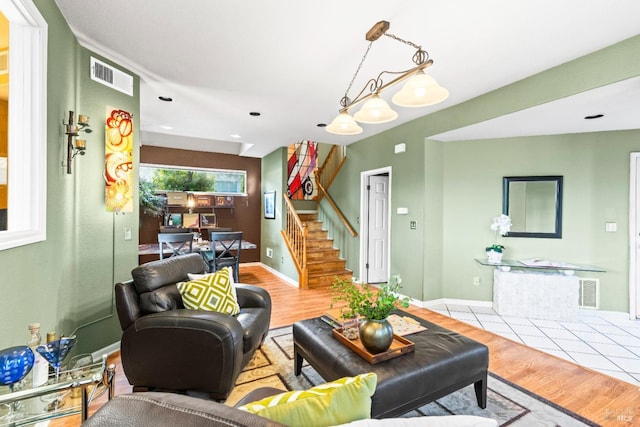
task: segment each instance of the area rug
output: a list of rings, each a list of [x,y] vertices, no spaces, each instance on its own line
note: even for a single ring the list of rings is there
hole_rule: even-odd
[[[473,385],[468,386],[443,398],[408,413],[403,417],[413,417],[429,415],[474,415],[488,417],[497,420],[500,426],[549,426],[553,427],[594,426],[598,425],[554,404],[491,373],[488,379],[488,401],[486,410],[477,406]],[[240,375],[233,391],[225,403],[232,406],[251,390],[266,386],[279,388],[283,390],[302,390],[325,382],[315,370],[305,362],[300,376],[294,376],[293,341],[291,326],[270,330],[266,340],[247,367]]]

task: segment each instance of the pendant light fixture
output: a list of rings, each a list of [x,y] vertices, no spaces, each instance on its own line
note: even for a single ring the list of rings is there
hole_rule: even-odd
[[[392,103],[402,107],[422,107],[436,104],[445,100],[449,94],[448,90],[442,87],[431,77],[425,74],[423,70],[433,64],[433,60],[429,59],[428,53],[419,46],[409,41],[404,40],[392,34],[386,34],[390,24],[386,21],[379,21],[367,33],[365,37],[369,42],[368,46],[353,77],[340,101],[341,108],[339,115],[325,128],[328,132],[340,135],[353,135],[361,133],[362,129],[356,122],[370,124],[385,123],[395,120],[399,115],[379,95],[387,88],[405,80],[407,80],[401,90],[393,96]],[[408,70],[395,72],[389,71],[381,71],[377,77],[369,80],[353,100],[348,95],[374,41],[378,40],[383,35],[418,49],[412,57],[415,66]],[[360,110],[352,116],[349,113],[349,109],[363,103]],[[399,76],[386,83],[382,79],[386,74]]]

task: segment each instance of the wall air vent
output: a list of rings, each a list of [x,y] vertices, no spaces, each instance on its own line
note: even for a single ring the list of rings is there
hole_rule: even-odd
[[[133,97],[133,77],[91,56],[91,79],[128,95]]]
[[[579,278],[579,307],[587,309],[599,309],[599,279],[589,278]]]

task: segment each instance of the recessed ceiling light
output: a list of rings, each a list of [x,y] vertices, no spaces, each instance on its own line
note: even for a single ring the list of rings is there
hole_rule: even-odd
[[[325,123],[319,123],[318,122],[317,127],[323,128],[327,126],[327,124]]]
[[[170,97],[162,96],[159,96],[158,99],[161,99],[159,100],[167,102],[171,102],[174,100]]]
[[[248,113],[252,116],[256,117],[261,115],[261,113],[259,112],[255,112],[256,111]]]
[[[596,119],[604,117],[604,114],[595,114],[593,115],[589,115],[584,117],[584,119],[589,120]]]
[[[236,139],[237,139],[241,138],[241,135],[237,134],[233,134],[229,136]]]

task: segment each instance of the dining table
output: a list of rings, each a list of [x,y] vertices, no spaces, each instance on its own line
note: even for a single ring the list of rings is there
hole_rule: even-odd
[[[138,256],[151,255],[159,255],[160,251],[158,243],[146,243],[138,245]],[[211,242],[204,240],[201,242],[193,242],[192,252],[197,252],[212,251]],[[254,249],[258,248],[256,244],[246,240],[242,240],[241,245],[241,250]],[[220,242],[216,242],[216,252],[220,252],[224,250],[223,246]],[[171,254],[172,252],[170,248],[165,248],[163,251],[164,254]],[[232,249],[237,249],[237,241],[232,247]]]

